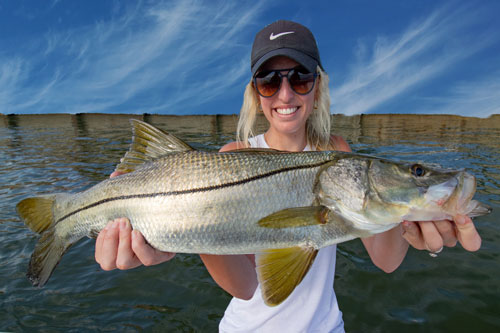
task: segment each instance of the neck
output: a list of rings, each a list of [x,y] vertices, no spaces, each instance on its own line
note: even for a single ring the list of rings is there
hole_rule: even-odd
[[[307,144],[307,140],[305,130],[303,131],[292,133],[277,133],[270,128],[264,135],[266,142],[270,148],[286,151],[297,152],[303,151]]]

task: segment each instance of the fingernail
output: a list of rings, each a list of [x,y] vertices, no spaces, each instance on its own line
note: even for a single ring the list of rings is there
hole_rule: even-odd
[[[127,224],[125,220],[123,219],[121,219],[120,222],[120,229],[122,230],[126,229]]]

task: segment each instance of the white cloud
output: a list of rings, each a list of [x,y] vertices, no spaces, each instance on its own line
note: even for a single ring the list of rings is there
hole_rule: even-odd
[[[5,113],[13,112],[9,106],[14,103],[22,81],[26,79],[27,75],[26,72],[27,72],[26,65],[20,58],[4,59],[0,59],[0,111],[7,112]]]
[[[186,106],[200,104],[233,88],[248,75],[248,43],[242,44],[240,36],[251,27],[262,5],[253,3],[243,4],[223,1],[206,6],[197,1],[176,1],[149,6],[143,5],[127,9],[115,8],[112,19],[95,23],[88,26],[61,31],[50,31],[43,33],[45,42],[31,47],[31,52],[18,54],[4,62],[0,70],[0,110],[17,113],[64,112],[163,112],[165,107],[170,106],[170,112],[186,111],[175,104],[182,102]],[[126,104],[133,99],[140,101],[140,109]]]
[[[436,106],[419,110],[416,113],[426,114],[424,113],[441,114],[456,114],[475,117],[487,117],[493,114],[500,114],[500,72],[496,72],[490,76],[481,78],[476,81],[459,82],[452,86],[444,97],[437,97],[427,98],[427,101]]]
[[[357,61],[350,70],[346,80],[336,87],[332,88],[331,94],[333,102],[332,112],[350,115],[371,112],[388,102],[393,101],[404,93],[444,73],[463,60],[478,52],[497,40],[496,34],[485,34],[471,38],[464,32],[476,23],[476,9],[465,7],[452,9],[448,6],[432,13],[429,17],[410,26],[398,36],[391,38],[380,35],[370,48],[365,43],[359,42],[359,48],[354,51]]]

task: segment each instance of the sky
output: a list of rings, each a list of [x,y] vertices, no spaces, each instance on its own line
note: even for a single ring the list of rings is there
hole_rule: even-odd
[[[266,25],[278,19],[292,20],[307,26],[316,37],[323,66],[330,77],[331,113],[349,115],[375,113],[451,114],[475,117],[487,117],[500,111],[500,0],[437,1],[433,0],[409,0],[363,1],[359,0],[305,1],[284,0],[280,1],[208,1],[174,0],[170,1],[56,0],[48,1],[0,0],[0,114],[72,113],[191,114],[238,114],[242,101],[244,89],[250,78],[250,53],[254,35]]]

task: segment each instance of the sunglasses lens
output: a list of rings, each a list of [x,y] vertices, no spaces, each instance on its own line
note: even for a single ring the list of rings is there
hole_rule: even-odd
[[[281,70],[266,72],[262,72],[256,75],[255,80],[255,85],[260,95],[264,97],[272,97],[280,88],[282,81],[283,74],[280,73],[283,71],[288,71],[287,77],[290,85],[294,92],[298,94],[305,95],[311,91],[315,82],[316,74],[299,69]]]
[[[277,72],[270,72],[258,74],[255,78],[256,87],[259,93],[264,97],[269,97],[275,94],[278,90],[280,86],[281,82],[281,78]]]
[[[315,79],[315,74],[311,73],[304,73],[299,70],[293,70],[290,71],[288,75],[288,79],[293,90],[297,93],[303,95],[308,94],[312,89],[314,85]]]

